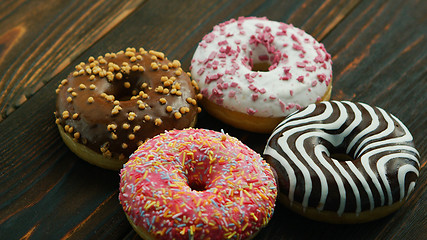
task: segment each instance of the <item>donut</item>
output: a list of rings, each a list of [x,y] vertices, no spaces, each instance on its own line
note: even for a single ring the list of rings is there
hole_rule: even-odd
[[[193,56],[190,69],[193,79],[197,81],[204,97],[201,103],[208,113],[222,121],[234,127],[254,132],[269,133],[289,114],[310,104],[324,100],[329,100],[331,92],[332,70],[331,56],[326,51],[324,46],[302,30],[287,24],[256,17],[239,17],[214,26],[213,31],[204,36]]]
[[[276,182],[270,167],[259,154],[252,150],[237,139],[226,134],[206,129],[185,129],[168,131],[150,139],[138,148],[121,170],[119,199],[126,215],[136,232],[144,239],[247,239],[255,235],[261,228],[267,224],[273,213],[277,193]]]
[[[56,90],[57,96],[55,116],[60,135],[66,144],[76,155],[90,163],[108,169],[120,169],[134,151],[147,139],[167,130],[188,128],[195,125],[197,115],[200,110],[196,100],[202,96],[197,93],[198,86],[196,82],[191,80],[188,74],[184,72],[178,60],[169,61],[162,52],[152,50],[148,51],[142,49],[128,48],[116,53],[108,53],[97,58],[89,57],[88,62],[81,62],[69,76],[61,82]]]
[[[345,101],[332,101],[308,105],[307,107],[291,115],[277,126],[269,139],[264,152],[264,157],[277,172],[280,191],[280,202],[294,211],[306,217],[314,220],[332,223],[360,223],[375,220],[390,214],[398,209],[413,192],[420,168],[419,155],[414,146],[412,135],[399,119],[378,107],[373,107],[363,103],[356,103]]]

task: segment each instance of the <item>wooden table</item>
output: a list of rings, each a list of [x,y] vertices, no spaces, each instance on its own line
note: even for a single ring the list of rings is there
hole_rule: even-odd
[[[130,46],[163,51],[172,59],[180,59],[187,70],[198,42],[215,24],[240,16],[266,16],[270,19],[290,23],[305,30],[324,44],[333,57],[334,77],[332,99],[360,101],[381,107],[399,117],[412,132],[421,157],[421,166],[425,166],[427,150],[427,110],[427,3],[419,0],[401,1],[363,1],[353,0],[303,1],[295,0],[257,1],[253,0],[237,1],[220,0],[198,1],[143,0],[129,1],[108,0],[92,1],[79,0],[71,1],[42,0],[38,1],[2,0],[0,7],[0,239],[138,239],[125,217],[118,200],[118,172],[105,170],[89,165],[71,153],[61,140],[54,122],[55,90],[61,80],[80,62],[94,56],[123,49]],[[333,225],[307,220],[278,205],[270,224],[258,234],[257,239],[427,239],[427,173],[423,168],[414,193],[398,212],[375,222],[356,225]],[[223,129],[261,153],[268,135],[254,134],[235,129],[219,122],[203,111],[196,126],[217,130]]]

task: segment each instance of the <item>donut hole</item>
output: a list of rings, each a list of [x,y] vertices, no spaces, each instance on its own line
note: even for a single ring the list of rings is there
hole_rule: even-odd
[[[131,99],[134,96],[138,95],[138,94],[140,90],[137,88],[135,87],[131,89],[129,88],[122,89],[122,90],[117,92],[115,96],[116,99],[120,101],[127,101]]]
[[[258,72],[268,72],[276,68],[280,62],[281,56],[280,52],[272,52],[271,49],[269,51],[264,45],[260,44],[251,49],[253,50],[252,51],[249,56],[248,60],[248,64],[251,71]]]
[[[354,158],[348,154],[344,152],[334,152],[336,153],[331,153],[330,157],[336,160],[341,162],[350,161],[354,161]]]
[[[115,99],[121,101],[128,101],[132,99],[132,97],[139,95],[140,91],[143,90],[142,84],[146,83],[147,86],[149,86],[148,82],[141,76],[139,76],[135,74],[129,74],[131,75],[126,75],[122,77],[124,78],[119,80],[115,79],[109,86],[105,91],[105,93],[110,95],[114,95]]]
[[[253,71],[262,72],[268,72],[271,65],[270,62],[258,62],[254,63],[251,70]]]
[[[207,190],[206,185],[206,184],[200,181],[192,180],[192,181],[190,180],[188,185],[192,189],[190,190],[197,191],[203,191]]]

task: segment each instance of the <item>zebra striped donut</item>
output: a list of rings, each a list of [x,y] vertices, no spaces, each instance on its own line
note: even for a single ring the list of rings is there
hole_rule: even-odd
[[[419,154],[414,146],[412,135],[400,120],[380,108],[361,103],[332,101],[308,105],[307,107],[291,115],[277,126],[270,137],[264,151],[264,157],[277,172],[279,179],[281,202],[302,215],[315,220],[336,223],[352,223],[365,222],[380,218],[393,212],[399,208],[412,192],[419,174]],[[339,154],[347,156],[347,158],[337,157]]]

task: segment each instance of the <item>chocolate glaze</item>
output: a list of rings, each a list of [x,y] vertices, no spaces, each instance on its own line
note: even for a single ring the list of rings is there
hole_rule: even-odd
[[[297,112],[286,119],[276,127],[268,142],[264,152],[264,157],[275,169],[279,177],[280,192],[289,198],[291,203],[295,201],[301,203],[304,208],[311,207],[320,210],[335,211],[339,215],[346,213],[358,213],[382,206],[387,206],[406,198],[412,191],[419,173],[419,155],[413,144],[413,138],[405,126],[395,117],[379,108],[360,103],[331,101],[313,104]],[[349,155],[354,160],[337,160],[330,156],[335,153],[341,153]]]
[[[111,53],[97,59],[90,58],[88,62],[76,66],[76,71],[70,74],[66,79],[62,81],[57,90],[56,123],[62,125],[76,141],[105,156],[126,161],[142,142],[166,130],[187,128],[194,122],[199,109],[196,100],[196,90],[197,86],[181,68],[179,61],[169,61],[162,53],[153,51],[148,52],[141,48],[139,52],[129,48],[125,52]],[[165,80],[164,76],[168,77],[169,81]],[[112,73],[114,77],[107,75]]]

